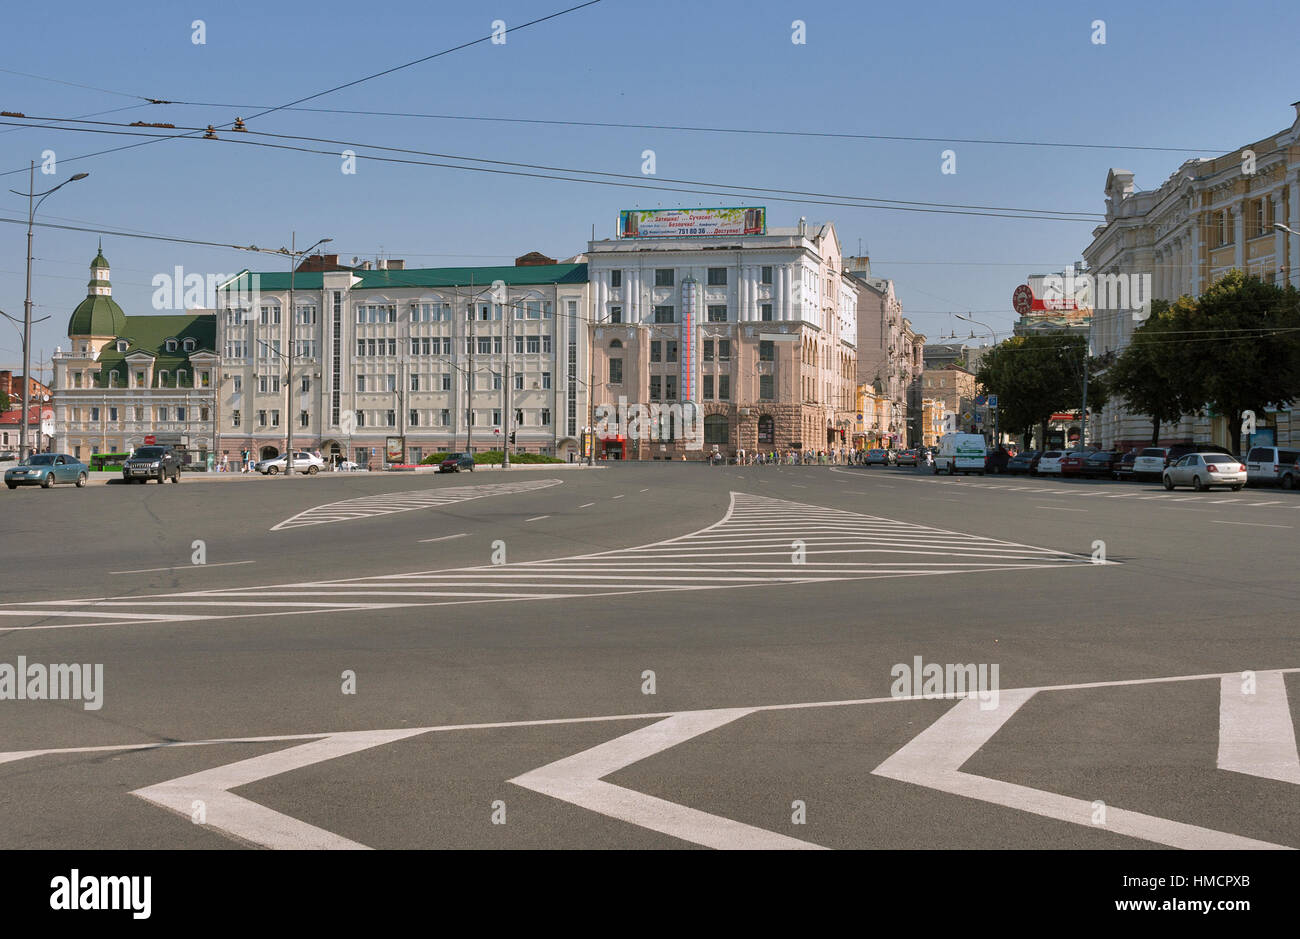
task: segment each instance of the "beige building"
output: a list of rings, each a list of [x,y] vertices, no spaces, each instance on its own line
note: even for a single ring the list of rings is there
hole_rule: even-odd
[[[854,436],[854,449],[888,448],[896,445],[891,440],[889,427],[894,413],[893,402],[889,396],[872,384],[859,384],[857,391],[858,402]]]
[[[944,434],[944,422],[947,411],[943,401],[924,396],[921,400],[921,438],[920,445],[932,447],[938,445],[940,437]]]
[[[902,304],[897,298],[892,280],[872,276],[869,257],[850,257],[844,264],[858,283],[857,330],[857,382],[879,388],[891,403],[889,416],[882,426],[883,446],[915,445],[912,439],[916,432],[912,411],[915,400],[914,388],[924,369],[925,336],[915,333],[909,320],[903,316]]]
[[[631,459],[701,458],[703,453],[850,447],[856,412],[856,282],[844,272],[839,241],[833,224],[800,223],[737,235],[677,236],[622,232],[625,237],[590,242],[587,256],[591,302],[591,416],[598,456]],[[698,433],[692,438],[661,415],[681,412]],[[650,410],[656,415],[650,422],[636,419]]]
[[[965,433],[978,433],[983,430],[974,423],[977,383],[973,373],[955,363],[942,368],[925,370],[921,377],[922,400],[930,399],[942,405],[945,413],[957,415],[957,431]],[[967,421],[964,416],[969,413],[973,417]]]
[[[1094,282],[1095,313],[1091,325],[1091,351],[1095,355],[1123,350],[1143,318],[1142,299],[1174,300],[1183,295],[1196,296],[1231,269],[1238,268],[1268,282],[1300,286],[1300,238],[1276,227],[1277,222],[1300,232],[1300,105],[1297,101],[1292,125],[1216,158],[1187,160],[1155,190],[1137,190],[1133,172],[1112,168],[1106,179],[1106,218],[1083,253]],[[1146,416],[1129,414],[1118,400],[1111,403],[1090,423],[1089,442],[1116,449],[1150,444],[1151,424]],[[1229,446],[1226,418],[1190,417],[1161,431],[1162,442],[1210,442]],[[1278,443],[1300,442],[1300,425],[1292,437],[1288,412],[1267,415],[1267,422],[1276,426]]]

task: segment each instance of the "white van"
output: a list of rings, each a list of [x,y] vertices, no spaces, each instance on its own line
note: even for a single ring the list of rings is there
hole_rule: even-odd
[[[974,472],[982,476],[985,472],[987,453],[987,446],[983,436],[976,434],[950,433],[941,436],[933,473],[937,475],[944,470],[950,475],[960,472],[967,474]]]
[[[1297,478],[1296,464],[1300,459],[1300,451],[1268,446],[1251,448],[1245,461],[1248,475],[1248,484],[1253,486],[1264,485],[1279,485],[1286,490],[1296,488]]]

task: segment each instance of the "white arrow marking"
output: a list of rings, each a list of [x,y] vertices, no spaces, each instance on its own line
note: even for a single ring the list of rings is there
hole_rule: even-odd
[[[363,845],[233,794],[228,790],[293,770],[426,732],[418,728],[414,729],[341,733],[288,749],[225,765],[137,790],[131,794],[188,818],[193,814],[195,800],[204,802],[207,825],[250,844],[275,849],[366,849]]]
[[[1256,677],[1256,694],[1243,694],[1240,676],[1226,675],[1221,679],[1220,712],[1220,733],[1217,766],[1221,769],[1300,785],[1300,759],[1282,671],[1260,671]]]
[[[822,847],[601,781],[604,776],[754,712],[752,708],[684,712],[509,780],[514,784],[620,820],[707,847],[722,849],[818,849]]]
[[[1000,692],[999,707],[983,711],[977,698],[966,698],[875,769],[874,774],[1079,825],[1097,828],[1178,848],[1207,850],[1286,849],[1280,845],[1107,806],[1105,826],[1093,825],[1093,803],[1041,790],[965,773],[959,770],[1036,692],[1032,689]]]

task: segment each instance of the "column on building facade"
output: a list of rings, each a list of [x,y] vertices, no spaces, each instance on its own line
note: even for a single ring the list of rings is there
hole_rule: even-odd
[[[798,319],[801,314],[801,311],[798,317],[793,307],[793,298],[794,290],[793,277],[796,272],[796,267],[792,265],[785,268],[785,274],[782,299],[782,303],[786,310],[786,319]]]
[[[1286,224],[1291,228],[1300,231],[1300,169],[1289,183],[1289,212]],[[1290,280],[1291,285],[1300,287],[1300,238],[1295,235],[1289,235],[1290,246],[1288,259]]]
[[[784,302],[787,271],[785,266],[779,265],[774,268],[773,300],[774,312],[774,320],[783,321],[788,319],[788,313]]]
[[[1234,267],[1245,270],[1245,262],[1244,212],[1241,203],[1229,207],[1233,223],[1234,251]]]
[[[610,288],[609,284],[612,274],[603,272],[596,280],[596,312],[595,319],[598,323],[607,321],[609,314],[609,300]],[[512,315],[513,311],[507,310],[505,315]]]
[[[1274,238],[1274,257],[1273,270],[1276,274],[1276,282],[1282,285],[1286,243],[1286,232],[1275,228],[1273,232]],[[1277,190],[1268,197],[1271,203],[1272,216],[1275,221],[1280,221],[1283,216],[1283,204],[1281,191]]]
[[[1172,292],[1170,296],[1171,301],[1185,293],[1186,273],[1186,240],[1180,235],[1174,239],[1173,266],[1173,277]]]

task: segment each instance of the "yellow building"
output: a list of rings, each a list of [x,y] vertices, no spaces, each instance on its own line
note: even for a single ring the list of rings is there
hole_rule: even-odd
[[[947,412],[944,401],[932,398],[922,398],[922,405],[921,446],[937,446],[940,438],[944,432],[944,419]]]
[[[887,448],[898,444],[890,441],[889,430],[895,404],[888,395],[871,384],[858,384],[857,389],[857,409],[854,436],[854,449]]]

